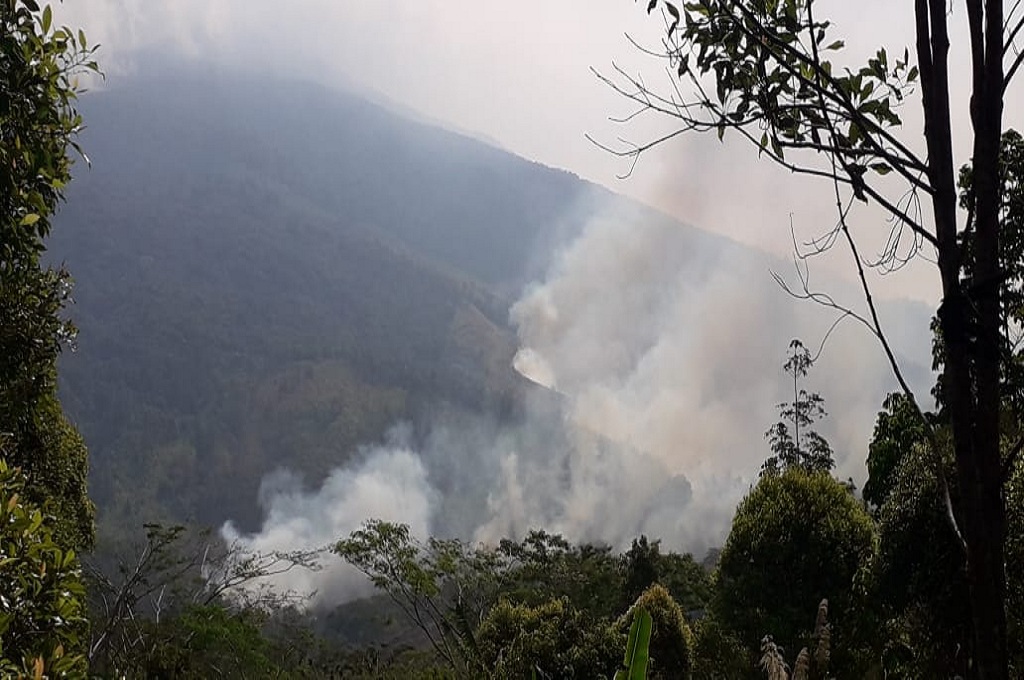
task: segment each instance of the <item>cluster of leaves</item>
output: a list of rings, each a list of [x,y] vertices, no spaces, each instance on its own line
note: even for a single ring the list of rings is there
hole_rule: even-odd
[[[1024,418],[1024,283],[1024,141],[1019,132],[1011,129],[1002,134],[999,159],[1000,179],[1000,212],[999,269],[1002,275],[999,281],[1001,330],[999,351],[1000,355],[1001,397],[1005,406],[1017,422]],[[959,176],[960,205],[969,215],[967,223],[959,235],[959,243],[965,276],[972,290],[977,286],[992,285],[976,280],[977,261],[973,219],[976,201],[972,166],[966,165],[961,168]],[[944,347],[936,318],[933,324],[935,339],[933,347],[934,369],[939,370],[944,364]],[[933,393],[942,406],[947,401],[941,377]]]
[[[936,438],[943,458],[937,462],[925,439],[920,420],[909,416],[905,396],[889,395],[880,411],[868,459],[869,477],[864,497],[874,505],[879,535],[879,552],[872,566],[868,584],[878,628],[884,631],[876,651],[887,671],[910,676],[968,675],[972,634],[969,625],[969,592],[964,553],[949,521],[942,479],[952,477],[954,470],[950,430],[935,413],[927,416],[936,424]],[[1006,480],[1007,534],[1005,549],[1007,568],[1006,606],[1011,659],[1017,664],[1024,663],[1021,609],[1024,574],[1018,566],[1024,558],[1024,517],[1020,510],[1020,491],[1024,468],[1018,459]],[[956,486],[946,488],[954,512],[961,502]]]
[[[717,130],[720,139],[729,128],[739,132],[784,165],[788,149],[820,151],[835,155],[840,166],[810,172],[838,178],[861,198],[880,197],[865,178],[869,170],[882,176],[895,170],[918,186],[921,164],[889,131],[902,123],[897,109],[919,74],[906,53],[894,60],[882,48],[860,70],[836,69],[829,57],[844,48],[844,41],[829,37],[832,22],[814,17],[813,0],[757,0],[748,3],[731,0],[698,0],[683,3],[672,0],[649,0],[648,12],[661,7],[667,15],[667,53],[676,76],[687,80],[696,96],[693,101],[654,98],[644,86],[632,98],[681,121],[685,130]],[[714,76],[714,93],[707,88],[707,76]]]
[[[90,47],[83,32],[53,25],[52,9],[47,5],[41,12],[36,0],[3,0],[0,7],[0,169],[0,273],[26,262],[34,264],[43,249],[42,241],[49,234],[51,217],[64,195],[64,188],[70,180],[71,159],[69,149],[78,149],[76,138],[82,126],[82,119],[74,106],[79,90],[76,78],[84,71],[99,72],[93,57],[96,47]]]
[[[616,624],[616,628],[623,633],[628,632],[632,621],[645,612],[652,618],[652,632],[649,643],[649,654],[651,658],[648,675],[653,680],[689,677],[692,671],[695,640],[680,605],[662,585],[655,583],[641,593],[632,606],[621,616]]]
[[[73,103],[79,92],[75,79],[82,70],[97,70],[83,33],[53,25],[50,6],[41,11],[35,0],[4,0],[0,5],[0,437],[0,452],[11,465],[22,468],[28,479],[25,493],[37,506],[51,500],[56,538],[63,545],[78,548],[88,547],[93,538],[93,509],[86,493],[87,460],[83,441],[64,417],[56,396],[56,361],[62,345],[74,337],[74,327],[59,316],[69,298],[70,280],[66,271],[43,268],[39,261],[52,216],[63,197],[73,161],[69,154],[82,123]]]
[[[477,632],[481,661],[494,678],[507,679],[531,677],[534,672],[539,677],[562,678],[593,678],[608,674],[620,656],[625,639],[608,626],[596,626],[591,618],[575,607],[565,598],[549,600],[539,605],[514,604],[503,597],[487,614]]]
[[[80,676],[85,674],[87,625],[85,617],[84,591],[78,559],[74,552],[55,543],[49,517],[23,499],[24,478],[21,472],[0,460],[0,675],[34,677]]]

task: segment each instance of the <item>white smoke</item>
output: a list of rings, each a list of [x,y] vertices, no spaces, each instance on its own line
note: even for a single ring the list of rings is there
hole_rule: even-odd
[[[645,453],[662,475],[686,477],[693,496],[671,524],[656,524],[649,516],[639,525],[673,547],[699,551],[722,540],[738,501],[754,480],[768,452],[763,432],[777,419],[776,404],[789,398],[790,384],[780,369],[790,340],[799,336],[814,352],[836,315],[810,303],[800,303],[776,285],[770,273],[784,265],[768,256],[693,230],[648,212],[622,205],[605,208],[558,257],[545,280],[531,288],[511,310],[528,361],[517,362],[524,370],[537,365],[544,369],[543,380],[568,396],[572,421],[582,428]],[[862,482],[867,441],[883,396],[897,387],[879,346],[864,329],[850,322],[833,334],[806,386],[823,394],[833,415],[821,427],[836,449],[837,473]],[[912,349],[909,376],[919,386],[927,386],[928,316],[923,307],[905,304],[896,307],[897,323],[915,325],[919,332],[903,332],[902,347]],[[821,283],[829,292],[859,308],[857,290],[835,281]],[[620,495],[655,493],[635,483],[618,489]]]
[[[437,498],[426,480],[426,471],[420,458],[404,445],[400,432],[391,437],[390,446],[366,448],[350,467],[336,469],[315,493],[306,491],[297,477],[286,471],[280,471],[265,478],[260,491],[260,504],[266,514],[262,529],[258,534],[243,535],[228,521],[220,532],[228,545],[241,545],[249,552],[264,553],[314,550],[327,547],[358,528],[367,517],[406,523],[416,535],[425,535],[429,530],[428,518]],[[315,595],[324,601],[335,602],[370,593],[372,589],[361,574],[339,559],[324,559],[320,571],[298,568],[273,576],[273,585],[281,591]]]
[[[392,436],[391,445],[363,450],[354,463],[334,472],[318,490],[306,491],[285,476],[267,480],[261,498],[267,517],[261,532],[245,537],[227,525],[223,533],[257,551],[309,549],[342,538],[370,517],[409,523],[415,535],[442,534],[491,543],[541,527],[574,540],[604,542],[621,549],[642,532],[661,539],[666,548],[702,552],[723,542],[736,505],[754,481],[768,450],[763,433],[777,419],[776,404],[787,399],[792,386],[780,370],[790,339],[800,337],[814,350],[835,316],[789,297],[772,280],[770,271],[781,263],[727,241],[683,226],[647,211],[612,202],[595,209],[582,232],[554,255],[545,278],[529,287],[510,311],[522,348],[514,363],[519,371],[556,391],[539,395],[519,423],[510,424],[464,414],[438,421],[413,451],[407,432]],[[834,333],[805,386],[824,395],[832,416],[821,427],[836,449],[837,473],[862,483],[866,447],[882,398],[896,386],[879,348],[865,331],[849,324]],[[915,386],[927,389],[928,315],[924,307],[901,303],[886,310],[898,327],[896,349],[910,349],[909,374]],[[363,594],[362,581],[335,558],[327,558],[324,572],[300,575],[289,571],[286,587],[318,590],[325,603]],[[830,292],[856,303],[856,291],[828,282]]]

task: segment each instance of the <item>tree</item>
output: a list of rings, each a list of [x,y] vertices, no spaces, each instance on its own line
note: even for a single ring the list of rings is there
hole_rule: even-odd
[[[85,596],[78,559],[73,551],[61,547],[54,542],[49,517],[26,502],[21,496],[25,481],[20,472],[0,460],[0,595],[0,674],[6,677],[35,677],[84,676],[87,667],[85,653],[87,626],[85,615]]]
[[[963,553],[946,518],[938,487],[939,482],[929,451],[919,443],[902,452],[896,466],[886,478],[886,492],[877,514],[879,530],[879,554],[873,569],[873,591],[887,630],[881,636],[883,664],[887,672],[914,677],[952,677],[966,674],[970,643],[969,605]],[[948,468],[952,468],[952,457],[948,446],[944,464]]]
[[[883,403],[883,410],[878,414],[867,458],[868,477],[863,490],[864,499],[876,509],[881,508],[888,498],[896,482],[895,478],[902,460],[915,446],[927,446],[923,424],[905,394],[893,393],[888,395]]]
[[[749,661],[750,653],[731,632],[727,631],[713,616],[706,615],[693,624],[694,645],[693,658],[693,671],[692,675],[695,680],[735,680],[749,676],[751,672]]]
[[[948,1],[915,0],[915,65],[908,49],[894,59],[882,48],[860,70],[834,68],[831,59],[846,44],[833,36],[832,23],[817,16],[814,0],[650,0],[647,11],[662,7],[667,18],[664,56],[683,85],[662,96],[619,69],[620,80],[605,80],[642,110],[668,115],[679,122],[679,132],[617,152],[634,158],[653,145],[685,131],[733,132],[752,143],[761,155],[792,171],[828,181],[837,203],[836,227],[815,243],[819,251],[841,242],[848,246],[865,295],[867,314],[855,314],[878,338],[908,399],[920,413],[878,320],[861,257],[850,226],[851,208],[858,202],[877,204],[892,216],[892,232],[878,266],[893,270],[925,248],[933,249],[943,295],[938,315],[944,343],[943,382],[952,435],[960,509],[950,516],[967,561],[974,657],[971,674],[981,679],[1008,678],[1003,546],[1006,518],[1002,492],[1008,469],[1000,448],[1001,368],[1001,216],[999,152],[1004,94],[1024,60],[1014,43],[1024,26],[1024,7],[1016,3],[1005,13],[1003,0],[964,0],[970,35],[964,53],[970,72],[970,99],[959,104],[969,111],[973,130],[972,179],[965,215],[959,213],[952,136]],[[919,83],[924,116],[924,156],[899,137],[899,106]],[[832,298],[810,291],[804,278],[803,297],[836,307]],[[937,461],[941,455],[933,436],[929,436],[931,453]],[[969,242],[973,262],[968,271],[963,243]]]
[[[542,530],[531,530],[523,540],[518,542],[508,539],[501,540],[497,551],[503,561],[500,592],[514,602],[537,605],[547,601],[564,598],[575,608],[585,612],[594,619],[615,617],[631,600],[622,602],[623,577],[620,568],[620,561],[609,546],[588,544],[574,545],[559,535],[554,535]]]
[[[649,541],[644,534],[638,539],[634,539],[630,549],[622,555],[624,605],[630,605],[654,583],[662,585],[685,612],[704,609],[711,600],[712,592],[711,580],[707,571],[688,554],[682,555],[672,552],[661,554],[660,540]]]
[[[809,471],[831,472],[835,465],[831,446],[819,433],[810,428],[814,423],[827,415],[824,408],[824,399],[817,393],[809,393],[798,385],[801,378],[805,378],[813,363],[810,353],[798,338],[790,342],[790,355],[782,367],[793,378],[793,402],[778,404],[780,420],[766,432],[773,455],[767,459],[762,468],[762,474],[776,474],[780,471],[793,467],[801,467]]]
[[[252,638],[252,628],[270,613],[304,602],[305,595],[274,590],[265,579],[298,568],[316,569],[313,551],[253,553],[236,544],[226,544],[207,530],[191,531],[184,526],[145,525],[145,541],[132,552],[132,558],[104,571],[95,564],[86,562],[91,637],[87,655],[93,672],[150,675],[169,665],[179,664],[179,676],[185,672],[184,660],[196,631],[190,628],[206,621],[215,627],[225,626],[224,633]],[[241,656],[255,651],[240,644],[233,649]]]
[[[588,678],[607,677],[621,656],[626,637],[613,631],[606,621],[595,621],[563,598],[548,601],[536,606],[512,603],[503,598],[488,613],[480,625],[477,634],[483,667],[489,670],[488,676],[496,679],[543,678]]]
[[[768,633],[789,653],[810,644],[807,611],[814,611],[822,598],[830,600],[830,614],[839,632],[833,648],[853,650],[850,632],[857,609],[855,578],[866,566],[876,547],[871,519],[846,487],[824,472],[808,472],[796,466],[777,475],[765,475],[739,505],[720,559],[713,612],[717,621],[736,634],[749,650],[758,650],[763,636]],[[857,677],[850,658],[834,664],[849,677]]]
[[[904,394],[889,395],[878,418],[867,461],[869,476],[863,495],[876,509],[880,532],[880,556],[875,569],[877,592],[890,629],[885,657],[893,672],[920,676],[966,675],[971,654],[969,588],[965,573],[965,559],[941,501],[944,479],[954,474],[944,382],[941,375],[934,390],[939,412],[925,414],[943,454],[939,465],[928,451],[928,433]],[[1022,379],[1021,327],[1024,320],[1024,191],[1019,180],[1024,172],[1024,140],[1013,130],[1003,134],[1000,165],[1002,237],[1000,243],[1002,324],[1004,328],[1000,352],[1002,391],[1002,446],[1007,466],[1018,460],[1012,446],[1019,446],[1024,386]],[[1021,664],[1019,629],[1016,617],[1019,606],[1013,597],[1019,586],[1020,536],[1024,528],[1013,500],[1014,479],[1011,475],[1006,487],[1007,527],[1005,553],[1007,572],[1010,659]],[[973,174],[969,165],[960,171],[961,205],[968,210]],[[946,361],[941,327],[934,325],[934,354],[937,369]],[[969,238],[963,242],[965,270],[971,273],[974,259]],[[957,488],[949,489],[949,509],[961,506]]]
[[[874,489],[879,536],[879,552],[872,569],[871,591],[881,616],[879,656],[887,673],[903,677],[967,677],[971,658],[970,601],[964,554],[949,523],[940,491],[941,476],[922,436],[919,420],[901,416],[901,400],[890,395],[870,447],[868,489]],[[1021,625],[1024,548],[1024,515],[1021,511],[1020,483],[1024,476],[1024,465],[1019,461],[1005,488],[1008,513],[1006,550],[1009,659],[1017,669],[1024,665],[1024,642]],[[944,456],[942,464],[948,476],[954,469],[949,430],[947,425],[936,430]],[[954,488],[952,500],[954,507],[960,504]]]
[[[83,33],[53,26],[51,8],[41,10],[34,0],[4,0],[0,5],[0,455],[25,472],[27,498],[38,506],[52,498],[54,538],[61,544],[78,548],[88,547],[93,539],[93,510],[86,491],[87,455],[81,438],[63,414],[56,396],[56,361],[62,345],[74,338],[74,328],[59,315],[69,298],[70,280],[65,270],[41,267],[40,258],[52,217],[72,176],[70,150],[78,148],[75,139],[83,123],[73,104],[79,91],[75,80],[80,71],[97,69]]]
[[[364,526],[336,544],[333,551],[366,575],[375,587],[386,593],[424,634],[437,654],[460,676],[475,676],[481,671],[475,629],[496,598],[498,579],[498,557],[494,552],[469,546],[456,539],[439,539],[432,537],[423,544],[410,535],[409,526],[371,519]]]
[[[664,587],[656,583],[643,592],[625,614],[620,617],[616,625],[619,631],[624,634],[628,632],[631,624],[638,612],[646,612],[651,616],[653,625],[649,646],[650,664],[647,676],[653,680],[687,679],[692,675],[694,638],[679,605]]]

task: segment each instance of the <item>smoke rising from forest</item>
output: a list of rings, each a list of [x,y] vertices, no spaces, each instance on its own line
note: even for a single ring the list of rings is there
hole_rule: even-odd
[[[266,519],[260,533],[243,537],[228,525],[223,534],[255,550],[307,549],[335,542],[372,517],[409,523],[415,535],[457,536],[490,544],[541,527],[576,541],[604,542],[621,549],[642,532],[662,540],[664,548],[702,553],[723,542],[736,505],[754,481],[769,450],[763,434],[777,418],[776,405],[791,396],[792,384],[781,368],[790,339],[800,337],[814,351],[836,315],[788,296],[770,276],[785,264],[640,209],[612,202],[595,210],[582,231],[554,253],[545,277],[527,287],[509,313],[522,347],[515,364],[521,372],[552,388],[559,396],[528,405],[526,418],[515,426],[465,414],[438,423],[416,443],[408,428],[396,428],[385,446],[367,447],[348,465],[335,471],[319,489],[307,490],[284,474],[265,479],[261,500]],[[823,394],[830,416],[818,428],[834,445],[838,475],[862,484],[867,442],[883,397],[896,386],[879,347],[867,332],[849,321],[834,332],[803,387]],[[901,319],[902,335],[891,338],[905,360],[911,382],[927,392],[927,310],[919,304],[889,303],[882,315]],[[367,592],[364,582],[338,558],[328,557],[321,573],[289,572],[278,585],[300,590],[316,589],[325,602],[335,602]],[[812,282],[857,305],[856,291],[836,282]]]

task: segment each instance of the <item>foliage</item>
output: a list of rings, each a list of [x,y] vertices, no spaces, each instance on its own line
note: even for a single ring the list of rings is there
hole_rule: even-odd
[[[0,460],[0,674],[5,676],[48,677],[66,676],[79,677],[84,675],[86,668],[85,650],[87,627],[84,611],[84,592],[78,560],[74,552],[55,544],[49,518],[21,498],[26,481],[21,473]]]
[[[75,80],[80,72],[98,70],[83,33],[52,25],[52,8],[40,9],[35,0],[5,0],[0,5],[0,169],[0,304],[0,454],[12,465],[21,468],[27,477],[25,492],[29,500],[39,506],[52,497],[53,529],[57,543],[74,548],[88,548],[93,538],[93,509],[86,492],[87,460],[84,445],[76,430],[64,417],[56,396],[56,362],[61,346],[74,336],[74,328],[59,316],[70,295],[67,271],[41,268],[39,258],[55,212],[71,176],[72,159],[69,155],[83,121],[74,106],[79,89]]]
[[[853,583],[875,550],[874,530],[870,517],[846,487],[825,473],[810,473],[796,467],[775,475],[765,475],[739,505],[719,565],[714,608],[716,618],[750,650],[758,649],[763,635],[770,634],[787,650],[801,648],[807,639],[806,611],[812,611],[824,596],[832,605],[832,614],[841,632],[843,623],[854,618],[857,602]],[[837,649],[846,645],[846,639],[837,642]]]
[[[624,633],[628,631],[633,620],[643,612],[649,614],[653,621],[653,629],[650,640],[649,653],[650,658],[648,676],[653,680],[675,678],[685,679],[690,677],[693,665],[693,652],[694,642],[693,635],[678,604],[664,587],[655,583],[642,593],[626,613],[618,619],[617,628]]]
[[[96,48],[88,46],[83,32],[52,25],[52,9],[48,6],[41,12],[36,0],[5,0],[0,7],[0,106],[0,166],[5,170],[0,176],[0,276],[26,263],[35,264],[50,228],[50,220],[70,178],[72,160],[68,155],[69,148],[77,148],[76,138],[82,126],[82,119],[74,107],[78,92],[77,77],[83,70],[98,72],[98,65],[91,59]]]
[[[892,393],[887,396],[883,403],[883,409],[878,415],[869,448],[867,460],[868,477],[863,490],[864,499],[876,509],[881,508],[886,502],[896,483],[896,477],[902,460],[914,447],[925,445],[925,429],[917,412],[904,394]]]
[[[692,628],[694,640],[693,663],[693,680],[735,680],[751,676],[755,667],[749,661],[751,654],[733,634],[725,629],[713,616],[705,616],[693,624]]]
[[[1002,401],[1004,408],[1009,409],[1018,422],[1024,415],[1024,354],[1020,351],[1024,339],[1024,139],[1016,130],[1008,130],[1002,134],[999,153],[999,216],[1000,226],[999,257],[1000,279],[999,283],[1001,332],[999,351]],[[965,275],[970,281],[977,278],[977,249],[971,231],[967,228],[960,237]],[[975,197],[972,166],[964,164],[959,173],[960,206],[973,215]],[[941,337],[937,337],[936,350],[937,368],[943,364]],[[941,378],[935,392],[940,402],[944,401]]]
[[[474,630],[475,622],[480,621],[493,600],[497,589],[498,559],[495,552],[471,547],[456,539],[439,539],[432,537],[424,544],[411,537],[408,526],[370,519],[364,526],[336,544],[333,551],[368,576],[371,582],[390,597],[427,637],[432,647],[457,673],[470,674],[476,670],[479,656]]]
[[[762,469],[762,474],[774,474],[793,467],[800,467],[808,471],[830,472],[835,465],[831,446],[820,434],[810,428],[818,420],[826,416],[823,398],[817,393],[810,393],[799,387],[799,381],[807,376],[808,371],[813,365],[813,359],[800,340],[795,339],[790,342],[790,355],[784,365],[784,371],[793,378],[793,401],[779,405],[780,421],[771,427],[766,433],[773,455],[766,460]]]
[[[1008,532],[1005,552],[1007,556],[1007,581],[1006,608],[1008,615],[1008,633],[1010,658],[1014,668],[1019,673],[1024,672],[1024,460],[1018,460],[1006,488],[1007,518]]]
[[[503,598],[488,613],[480,625],[477,634],[482,666],[490,670],[491,676],[498,679],[539,678],[594,678],[608,675],[622,649],[625,638],[612,631],[605,621],[593,619],[570,604],[565,598],[553,600],[534,606],[515,604]]]
[[[688,554],[681,555],[673,552],[661,553],[659,540],[650,541],[644,534],[633,541],[630,549],[622,555],[623,585],[623,607],[630,606],[650,585],[660,583],[685,612],[701,611],[710,603],[712,596],[712,585],[709,573]]]
[[[614,680],[642,680],[646,678],[649,659],[649,648],[653,624],[653,620],[650,614],[641,608],[635,611],[628,633],[626,649],[623,661],[623,668],[616,671]]]
[[[260,614],[251,610],[234,613],[217,604],[191,606],[181,613],[162,622],[148,621],[143,624],[146,641],[130,658],[123,659],[127,665],[117,667],[118,672],[133,677],[168,677],[197,680],[213,677],[236,678],[284,676],[286,670],[274,659],[270,641],[262,635]]]
[[[899,431],[899,422],[893,419],[880,435],[890,442],[909,441],[906,449],[899,452],[896,469],[892,472],[885,502],[878,511],[879,553],[872,569],[872,588],[885,622],[880,656],[888,673],[913,676],[944,677],[968,674],[971,642],[968,584],[963,553],[949,523],[932,454],[922,443],[912,444],[912,436]],[[1007,518],[1007,584],[1006,603],[1011,661],[1018,666],[1024,661],[1024,641],[1021,636],[1021,599],[1024,576],[1019,565],[1024,557],[1024,516],[1020,511],[1022,468],[1019,460],[1006,486]],[[947,430],[939,429],[946,474],[952,474],[953,464]],[[959,496],[955,488],[951,490],[953,508],[959,507]],[[903,425],[916,426],[915,420]]]
[[[677,76],[696,89],[701,109],[673,111],[668,101],[662,112],[681,118],[689,129],[716,131],[720,138],[731,129],[751,139],[763,153],[785,163],[787,150],[808,149],[835,152],[847,176],[844,180],[860,196],[877,196],[865,177],[869,171],[881,176],[894,171],[907,175],[905,150],[897,141],[894,150],[884,149],[880,140],[889,140],[889,130],[901,124],[897,106],[919,74],[918,68],[910,65],[908,53],[893,59],[883,48],[857,71],[834,69],[829,57],[844,49],[844,41],[830,36],[832,22],[814,17],[812,0],[738,2],[730,0],[700,0],[684,3],[654,0],[647,5],[650,12],[661,5],[671,17],[667,30],[669,54]],[[714,93],[704,90],[704,78],[713,75]],[[750,128],[761,130],[759,139]]]
[[[172,667],[184,674],[208,652],[213,659],[218,652],[208,650],[216,636],[203,637],[209,626],[220,629],[227,645],[222,651],[237,655],[236,664],[244,674],[255,671],[241,663],[248,654],[256,665],[263,654],[260,627],[269,616],[283,612],[304,599],[304,595],[271,590],[264,579],[297,568],[316,568],[310,553],[251,553],[212,537],[208,531],[194,531],[182,526],[146,525],[145,541],[132,551],[124,547],[117,567],[102,568],[96,564],[87,564],[89,605],[92,634],[89,649],[89,662],[94,672],[147,673],[168,672]]]
[[[812,241],[807,258],[840,243],[848,247],[868,309],[863,315],[810,288],[804,269],[796,295],[857,319],[876,335],[910,403],[915,401],[881,325],[865,271],[872,266],[891,272],[927,248],[933,252],[943,291],[938,316],[944,342],[942,396],[947,405],[960,498],[958,514],[950,516],[967,559],[973,654],[972,675],[982,678],[1007,678],[1008,664],[1004,602],[1006,513],[1001,443],[1003,428],[1001,387],[1007,372],[1005,313],[1000,301],[1000,283],[1009,273],[1001,263],[1006,211],[999,187],[1008,175],[999,163],[1005,91],[1024,62],[1015,43],[1024,25],[1021,4],[1004,7],[1002,0],[969,0],[964,3],[969,29],[963,49],[953,52],[970,64],[970,89],[959,105],[970,114],[973,137],[971,178],[965,213],[958,213],[954,155],[948,1],[915,1],[913,33],[917,63],[912,66],[909,50],[894,58],[882,48],[860,68],[839,68],[832,61],[846,45],[833,37],[832,23],[816,14],[815,0],[650,0],[648,12],[661,7],[667,20],[663,53],[684,85],[674,82],[667,96],[653,92],[643,79],[619,71],[622,81],[605,80],[639,107],[626,121],[648,111],[674,118],[679,129],[645,144],[628,147],[619,154],[635,158],[647,148],[687,131],[734,131],[774,162],[794,172],[826,179],[836,202],[836,226]],[[876,261],[861,258],[848,218],[857,201],[875,203],[891,217],[887,242]],[[902,122],[897,110],[919,80],[924,117],[924,155],[896,136]],[[942,458],[933,436],[928,437],[936,461]]]
[[[504,538],[499,544],[498,552],[504,561],[501,592],[512,601],[533,605],[564,598],[575,608],[584,611],[594,619],[615,617],[626,604],[621,601],[622,578],[619,561],[609,546],[588,544],[575,545],[559,535],[554,535],[542,530],[532,530],[519,542]]]
[[[882,604],[894,633],[888,636],[884,657],[886,666],[896,672],[942,676],[966,672],[965,644],[969,635],[969,617],[964,558],[946,517],[941,491],[929,450],[919,444],[905,451],[892,477],[891,488],[879,512],[879,556],[874,568],[878,599]],[[948,449],[943,465],[953,468]]]

